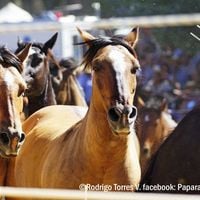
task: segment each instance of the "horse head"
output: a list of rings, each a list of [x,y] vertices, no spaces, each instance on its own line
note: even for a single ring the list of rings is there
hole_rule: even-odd
[[[3,157],[16,156],[18,153],[20,148],[23,143],[25,138],[25,134],[23,133],[22,128],[20,117],[23,107],[23,95],[26,89],[26,84],[22,76],[22,72],[24,68],[22,63],[26,58],[28,54],[31,45],[26,45],[26,47],[16,55],[12,54],[6,47],[0,47],[0,88],[1,92],[0,99],[0,155]]]
[[[139,139],[140,145],[140,149],[141,165],[142,169],[146,169],[150,160],[159,147],[167,136],[168,136],[170,132],[169,125],[173,121],[170,116],[170,115],[167,110],[168,110],[167,103],[165,98],[160,96],[152,96],[146,101],[142,107],[140,107],[138,114],[137,134]]]
[[[37,42],[32,43],[32,46],[28,56],[25,63],[25,69],[23,75],[27,84],[27,88],[26,93],[27,96],[39,96],[44,92],[48,78],[49,73],[48,54],[48,49],[52,49],[56,41],[57,37],[57,33],[56,32],[49,40],[44,43],[35,43]],[[16,53],[23,49],[26,44],[22,42],[18,41],[18,48],[16,51]]]
[[[84,41],[89,47],[89,48],[85,55],[84,60],[86,67],[90,67],[92,71],[92,101],[91,103],[95,111],[100,113],[101,112],[107,115],[107,120],[110,128],[115,135],[127,135],[134,130],[134,123],[136,118],[137,112],[136,107],[132,105],[133,100],[136,88],[136,73],[140,66],[134,48],[137,42],[139,33],[139,28],[134,28],[129,34],[123,37],[115,36],[111,38],[104,37],[96,38],[89,33],[85,31],[78,29],[81,36]]]

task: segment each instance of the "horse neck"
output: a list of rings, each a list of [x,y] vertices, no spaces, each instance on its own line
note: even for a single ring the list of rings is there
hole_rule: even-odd
[[[56,103],[56,99],[52,84],[50,73],[48,76],[47,83],[44,93],[44,106],[53,105],[57,104]]]
[[[8,165],[9,159],[7,159],[0,157],[0,173],[1,171],[0,176],[0,186],[6,186],[6,181],[8,174]]]
[[[100,183],[110,184],[114,182],[120,184],[131,184],[135,185],[139,183],[140,178],[141,174],[139,162],[139,158],[137,149],[138,145],[137,141],[135,141],[135,133],[131,133],[131,134],[125,137],[116,136],[112,133],[108,124],[106,115],[102,113],[95,112],[90,103],[90,107],[87,114],[82,123],[83,123],[81,127],[80,132],[82,143],[82,147],[81,151],[85,160],[86,165],[89,171],[92,170],[94,175]]]
[[[46,107],[44,106],[54,105],[56,104],[55,95],[54,91],[53,91],[51,79],[50,74],[49,74],[47,78],[47,81],[46,86],[44,90],[41,95],[32,97],[29,98],[28,109],[29,115],[33,114],[33,113],[41,108]]]
[[[70,97],[70,102],[65,103],[67,104],[74,105],[83,106],[87,106],[87,104],[83,96],[83,93],[81,93],[81,89],[74,75],[70,75],[68,78],[67,86],[68,88],[68,94]]]

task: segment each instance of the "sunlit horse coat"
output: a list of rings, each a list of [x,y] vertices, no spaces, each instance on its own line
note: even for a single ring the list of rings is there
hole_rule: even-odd
[[[23,127],[27,134],[27,137],[19,156],[16,159],[16,164],[10,173],[14,173],[15,183],[9,183],[17,186],[28,187],[61,188],[78,189],[81,183],[100,184],[109,184],[132,185],[131,190],[134,190],[140,180],[140,171],[139,158],[137,150],[137,138],[134,130],[134,126],[137,112],[136,108],[132,105],[136,87],[136,71],[140,66],[133,49],[138,38],[138,29],[133,29],[124,39],[120,38],[95,38],[88,33],[80,30],[79,31],[84,41],[89,45],[89,49],[85,57],[85,64],[93,69],[93,83],[91,103],[85,116],[83,117],[83,110],[77,107],[69,106],[53,106],[47,107],[38,111],[25,121]]]

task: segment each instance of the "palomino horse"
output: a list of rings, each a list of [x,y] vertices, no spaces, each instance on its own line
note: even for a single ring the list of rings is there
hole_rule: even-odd
[[[138,29],[134,28],[126,37],[122,38],[113,37],[111,38],[96,38],[84,31],[79,30],[84,42],[90,46],[84,58],[85,65],[93,70],[93,82],[91,102],[87,113],[83,119],[79,116],[78,107],[57,105],[43,108],[32,115],[25,121],[23,127],[27,134],[27,138],[19,155],[16,159],[16,164],[14,170],[15,186],[32,187],[57,188],[71,188],[78,189],[81,183],[96,184],[110,184],[113,190],[115,189],[113,184],[128,185],[124,190],[135,190],[136,185],[139,183],[141,174],[140,169],[139,158],[136,147],[136,135],[134,131],[134,126],[137,113],[136,109],[132,104],[136,87],[136,71],[140,66],[135,54],[134,47],[138,38]]]
[[[61,80],[57,89],[56,100],[57,100],[57,104],[68,105],[74,105],[83,106],[87,106],[87,104],[83,95],[83,91],[82,91],[78,82],[76,78],[76,75],[77,67],[73,65],[72,61],[71,61],[68,59],[62,59],[59,63],[59,64],[62,68],[62,80]]]
[[[17,56],[12,53],[11,51],[4,47],[0,47],[0,89],[1,93],[0,98],[0,157],[1,155],[0,162],[0,185],[4,185],[6,175],[7,171],[8,158],[18,155],[19,150],[25,139],[25,135],[22,130],[22,127],[20,119],[20,114],[23,108],[23,95],[26,88],[26,84],[21,75],[23,68],[22,64],[28,54],[29,49],[31,45],[27,45],[23,51],[19,52]]]
[[[199,124],[200,116],[200,107],[196,107],[191,111],[182,119],[174,130],[170,135],[164,142],[160,147],[158,151],[154,157],[142,182],[142,184],[149,185],[159,184],[160,185],[172,185],[171,190],[164,189],[156,192],[165,192],[188,193],[200,193],[199,186],[200,175],[199,171],[200,167],[200,157],[199,159],[200,148],[199,144],[200,138],[199,129],[200,131],[200,122]],[[149,191],[152,192],[153,190]]]
[[[28,97],[28,106],[25,107],[25,112],[27,116],[26,117],[30,115],[41,108],[45,106],[51,105],[55,105],[56,104],[55,95],[52,86],[50,73],[49,66],[48,50],[53,48],[57,38],[57,34],[56,32],[49,40],[43,44],[34,42],[32,45],[31,50],[26,61],[26,63],[24,73],[24,77],[27,84],[26,96]],[[16,53],[20,51],[25,47],[26,43],[25,43],[18,41],[18,48],[16,51]]]
[[[152,157],[158,149],[162,142],[166,139],[176,126],[177,124],[172,118],[168,111],[168,109],[166,101],[163,97],[159,96],[151,96],[144,104],[144,105],[139,108],[138,115],[137,134],[140,144],[140,157],[142,174],[144,174],[147,168]]]

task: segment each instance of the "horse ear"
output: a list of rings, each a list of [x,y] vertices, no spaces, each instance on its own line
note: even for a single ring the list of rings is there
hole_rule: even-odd
[[[128,42],[131,47],[134,48],[138,40],[139,36],[139,29],[140,28],[136,27],[134,28],[133,28],[131,32],[127,35],[125,36],[124,40]]]
[[[58,32],[56,32],[48,41],[44,43],[43,49],[42,49],[45,54],[49,53],[48,52],[48,49],[52,49],[55,44],[56,40],[57,40]]]
[[[80,29],[78,26],[77,29],[81,37],[84,42],[90,42],[88,41],[93,40],[96,38],[89,33]]]
[[[22,50],[16,55],[22,63],[23,63],[27,56],[28,56],[29,50],[32,44],[30,43],[28,44],[27,44],[23,50]],[[23,71],[23,69],[20,70]]]
[[[28,56],[29,50],[32,44],[30,43],[26,45],[24,49],[23,49],[18,53],[16,55],[22,63],[23,63],[27,56]],[[20,65],[20,71],[22,72],[24,69],[24,65]]]
[[[161,111],[167,111],[168,107],[166,99],[164,98],[161,104]]]
[[[141,109],[145,106],[145,103],[143,99],[141,99],[143,98],[138,95],[136,93],[135,95],[133,104],[140,110]]]

